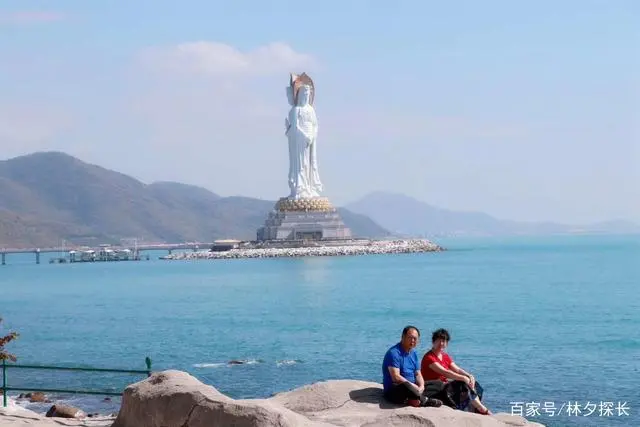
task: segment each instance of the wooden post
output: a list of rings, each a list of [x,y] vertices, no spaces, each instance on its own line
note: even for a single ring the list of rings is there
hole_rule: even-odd
[[[1,257],[2,265],[6,265],[6,253],[4,252],[2,252]]]
[[[36,249],[36,264],[40,264],[40,249]]]

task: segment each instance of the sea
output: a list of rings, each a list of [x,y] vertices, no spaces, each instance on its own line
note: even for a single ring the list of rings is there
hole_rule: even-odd
[[[347,378],[381,382],[381,361],[387,349],[399,341],[402,328],[409,323],[420,328],[419,358],[429,349],[433,329],[446,328],[451,335],[448,351],[458,365],[473,373],[484,389],[484,402],[494,412],[514,413],[549,426],[640,426],[640,235],[533,237],[436,239],[447,251],[439,253],[264,259],[171,261],[157,259],[167,252],[152,252],[149,261],[72,264],[49,264],[45,255],[37,266],[33,254],[7,255],[7,265],[0,267],[0,332],[17,331],[21,336],[7,346],[21,364],[145,370],[145,357],[151,358],[153,370],[177,369],[186,371],[235,399],[264,397],[318,381]],[[8,387],[117,390],[142,379],[144,375],[7,368]],[[88,412],[111,413],[118,411],[119,398],[54,393],[52,397],[75,405]],[[30,408],[45,412],[51,404],[27,404]]]

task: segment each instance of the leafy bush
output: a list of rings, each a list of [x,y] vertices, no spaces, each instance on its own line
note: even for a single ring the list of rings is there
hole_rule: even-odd
[[[4,346],[19,336],[16,332],[11,332],[4,337],[0,336],[0,361],[7,360],[15,362],[17,360],[16,356],[12,354],[5,351]],[[2,322],[2,318],[0,318],[0,323]]]

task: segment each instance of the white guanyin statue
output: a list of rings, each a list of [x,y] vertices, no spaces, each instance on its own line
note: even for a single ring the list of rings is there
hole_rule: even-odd
[[[298,76],[292,73],[289,87],[287,87],[287,95],[291,108],[285,122],[289,148],[289,160],[290,164],[288,181],[290,189],[289,199],[305,199],[319,197],[323,189],[318,170],[316,150],[316,143],[318,131],[318,123],[314,107],[315,89],[312,80],[304,73]]]

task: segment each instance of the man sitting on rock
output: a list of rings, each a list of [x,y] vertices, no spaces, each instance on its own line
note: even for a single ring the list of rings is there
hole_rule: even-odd
[[[432,406],[437,407],[443,405],[441,400],[421,396],[424,390],[424,383],[415,349],[419,341],[420,333],[416,326],[406,326],[403,330],[400,342],[390,348],[385,354],[382,365],[384,397],[392,403],[417,407],[422,406]]]
[[[466,409],[469,404],[479,413],[485,415],[491,415],[491,412],[481,403],[482,389],[471,374],[456,365],[445,350],[451,337],[446,329],[439,329],[432,333],[432,348],[423,357],[421,363],[421,372],[423,377],[427,382],[427,395],[439,398],[447,405],[455,409]]]

